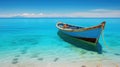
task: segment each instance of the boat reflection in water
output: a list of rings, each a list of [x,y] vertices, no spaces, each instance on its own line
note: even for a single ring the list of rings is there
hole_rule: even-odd
[[[59,29],[58,34],[63,40],[77,47],[78,47],[88,50],[98,52],[100,55],[102,52],[102,47],[98,41],[99,41],[100,34],[101,34],[104,29],[105,23],[106,22],[102,22],[102,23],[96,26],[86,28],[82,27],[75,26],[63,23],[57,23],[56,25],[58,29]]]

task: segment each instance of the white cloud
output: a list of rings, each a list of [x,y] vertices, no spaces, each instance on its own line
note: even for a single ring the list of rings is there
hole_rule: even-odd
[[[95,10],[91,10],[83,12],[82,11],[71,13],[64,14],[56,13],[47,14],[43,13],[28,13],[14,14],[0,15],[0,17],[13,17],[17,16],[26,17],[93,17],[97,18],[95,17],[100,18],[101,17],[105,18],[110,17],[108,18],[113,17],[119,18],[118,17],[120,18],[120,10],[113,10],[99,9],[93,9]]]
[[[103,17],[104,18],[116,17],[117,19],[119,17],[120,19],[120,10],[113,10],[99,9],[93,9],[95,10],[91,10],[83,12],[77,12],[69,14],[68,16],[77,17],[94,17],[97,18],[95,17],[99,18]]]
[[[43,13],[36,14],[34,13],[23,13],[21,14],[17,14],[17,16],[30,17],[38,17],[43,16]]]
[[[105,17],[103,18],[108,17],[120,17],[120,11],[115,12],[109,11],[110,12],[107,11],[105,12],[79,12],[71,14],[72,15],[78,17],[99,17],[97,18],[101,17]]]
[[[94,9],[89,11],[100,12],[104,12],[108,11],[112,11],[114,10],[110,10],[102,9]]]

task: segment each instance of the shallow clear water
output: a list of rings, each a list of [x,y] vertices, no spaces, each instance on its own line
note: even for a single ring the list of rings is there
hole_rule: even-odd
[[[48,18],[47,19],[43,18],[44,19],[0,19],[0,63],[2,62],[6,62],[14,64],[21,62],[33,61],[44,62],[75,62],[84,61],[88,61],[104,60],[112,60],[119,61],[120,59],[120,37],[120,19],[111,19],[113,18],[107,19],[88,19],[90,18],[82,19],[73,18],[75,19],[66,18],[62,19],[56,18],[52,19]],[[102,44],[103,48],[103,54],[99,54],[95,52],[89,51],[79,48],[76,47],[62,40],[57,34],[58,29],[57,29],[55,25],[58,21],[60,21],[71,24],[81,26],[85,26],[85,27],[93,25],[93,26],[99,24],[103,21],[107,21],[104,33],[105,39],[108,46],[106,49],[106,47],[103,43],[102,39],[100,39],[100,43]]]

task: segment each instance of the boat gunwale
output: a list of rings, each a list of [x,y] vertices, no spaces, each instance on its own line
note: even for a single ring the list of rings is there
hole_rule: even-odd
[[[102,28],[104,28],[105,21],[100,24],[95,26],[93,26],[84,28],[76,29],[63,28],[61,28],[57,25],[63,22],[60,22],[59,21],[56,25],[57,28],[61,30],[63,30],[69,32],[80,32],[90,30],[100,28],[104,27]],[[74,24],[73,26],[75,26]],[[65,23],[63,23],[63,24],[64,24]]]

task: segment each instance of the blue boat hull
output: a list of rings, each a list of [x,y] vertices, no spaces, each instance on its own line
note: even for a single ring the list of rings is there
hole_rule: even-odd
[[[78,32],[80,31],[76,32],[70,32],[62,30],[61,31],[66,34],[74,37],[78,37],[89,38],[98,38],[100,36],[102,29],[101,28],[97,28],[95,29],[83,31],[81,32],[82,31]]]
[[[94,51],[100,53],[98,54],[102,54],[102,45],[101,47],[100,43],[92,43],[88,41],[86,41],[82,39],[71,36],[70,36],[66,34],[60,30],[59,29],[58,34],[64,41],[65,41],[73,45],[74,46],[79,47],[77,48],[82,48],[90,51]]]

